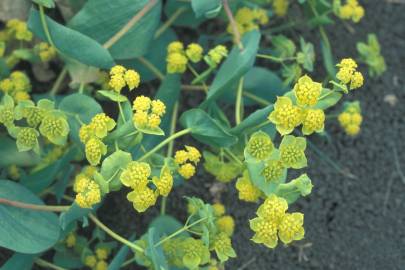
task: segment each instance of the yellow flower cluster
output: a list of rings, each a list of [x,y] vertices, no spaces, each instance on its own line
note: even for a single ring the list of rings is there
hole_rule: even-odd
[[[263,244],[270,248],[276,248],[279,238],[283,243],[288,244],[294,241],[304,239],[305,231],[303,227],[304,217],[303,213],[286,213],[289,205],[285,199],[272,194],[264,202],[259,208],[257,212],[257,217],[251,220],[250,221],[250,227],[255,233],[252,239],[255,243]]]
[[[259,29],[259,25],[264,25],[268,23],[269,19],[266,10],[260,8],[252,9],[251,9],[247,7],[242,7],[236,12],[235,19],[239,33],[242,35],[245,33],[255,29]],[[227,28],[228,33],[233,33],[233,28],[231,24],[229,24]]]
[[[196,172],[196,168],[195,167],[198,163],[200,161],[201,155],[197,148],[190,146],[185,146],[185,150],[180,150],[175,153],[175,161],[178,166],[178,173],[186,180],[190,179]]]
[[[216,221],[216,225],[219,231],[224,233],[228,236],[230,237],[233,235],[235,227],[235,222],[232,216],[228,215],[225,215],[225,209],[224,207],[224,211],[220,214],[215,211],[215,207],[214,209],[214,215],[215,213],[217,217]]]
[[[167,73],[185,73],[187,66],[189,60],[194,63],[200,62],[203,56],[203,49],[200,45],[196,43],[192,43],[187,46],[186,50],[184,50],[184,46],[182,42],[178,41],[174,41],[169,44],[167,48],[168,55],[166,60],[167,62]]]
[[[342,59],[340,63],[336,65],[340,68],[339,69],[338,73],[336,74],[336,78],[341,81],[341,83],[349,85],[350,89],[351,90],[359,88],[363,85],[364,81],[363,75],[358,71],[356,70],[357,68],[357,64],[354,60],[350,58],[345,58],[347,59]]]
[[[284,17],[287,13],[289,5],[289,0],[273,0],[272,3],[273,10],[276,15],[280,17]]]
[[[77,239],[75,233],[71,232],[72,233],[69,233],[67,237],[65,239],[65,243],[68,248],[72,248],[76,245],[76,241]]]
[[[360,131],[361,124],[363,120],[359,106],[348,106],[345,111],[344,111],[338,116],[338,120],[340,124],[348,135],[352,136],[356,136]]]
[[[119,93],[120,93],[122,89],[126,86],[128,86],[129,90],[132,90],[139,87],[140,81],[140,77],[139,73],[132,69],[127,69],[124,67],[120,65],[116,65],[110,69],[110,77],[109,86],[115,91]]]
[[[342,6],[340,6],[338,15],[341,19],[346,20],[351,20],[356,23],[360,21],[364,16],[365,15],[365,11],[363,7],[359,4],[357,0],[347,0],[346,4]]]
[[[21,41],[31,41],[33,36],[32,32],[29,31],[26,22],[16,19],[10,19],[6,24],[6,28],[0,33],[1,39],[0,37],[0,41],[7,41],[13,39]]]
[[[212,66],[216,66],[220,64],[224,57],[227,57],[228,54],[228,50],[225,46],[221,45],[217,45],[217,46],[210,50],[209,51],[207,57],[209,64],[210,62]]]
[[[82,208],[91,208],[95,204],[99,203],[101,200],[101,191],[99,186],[96,182],[92,180],[91,176],[82,172],[76,176],[73,189],[77,193],[76,195],[75,202]]]
[[[257,132],[251,136],[247,145],[247,152],[253,157],[257,159],[262,160],[269,156],[272,151],[273,151],[274,147],[273,143],[271,139],[266,133],[262,132]]]
[[[84,259],[84,264],[89,267],[93,270],[107,270],[108,268],[107,258],[108,258],[110,251],[108,248],[102,247],[97,247],[95,251],[95,255],[93,254],[87,255]]]
[[[0,90],[4,93],[9,95],[13,97],[13,98],[16,102],[24,100],[30,100],[30,96],[29,93],[31,90],[31,85],[29,77],[23,72],[19,71],[15,71],[11,73],[9,77],[4,79],[0,81]]]
[[[278,132],[282,135],[290,134],[295,128],[302,124],[302,130],[305,135],[308,135],[314,132],[322,132],[324,128],[325,116],[323,110],[313,108],[318,102],[322,89],[322,84],[313,81],[309,76],[306,75],[301,77],[295,85],[293,91],[296,97],[297,105],[294,105],[292,100],[287,96],[278,97],[276,102],[274,105],[274,109],[268,118],[271,122],[275,124]]]
[[[252,183],[250,178],[249,173],[247,170],[245,170],[242,177],[238,178],[238,179],[235,186],[238,191],[238,193],[239,199],[248,202],[255,202],[259,199],[262,194],[262,192]]]
[[[106,137],[109,131],[111,131],[116,125],[115,121],[104,113],[99,113],[93,117],[90,123],[82,125],[79,131],[79,137],[82,143],[85,144],[85,151],[86,157],[90,164],[94,166],[99,164],[102,156],[106,154],[107,150],[107,146],[101,140]]]
[[[41,42],[34,47],[34,51],[39,57],[43,62],[47,62],[53,59],[56,55],[56,49],[52,46],[45,42]]]
[[[134,126],[140,129],[148,128],[153,129],[158,128],[161,122],[161,118],[165,114],[166,110],[166,106],[162,101],[158,100],[152,100],[148,97],[142,95],[137,97],[133,102],[133,112],[134,110],[133,119]]]
[[[172,189],[173,185],[173,177],[169,168],[167,167],[163,167],[161,171],[161,173],[160,177],[156,177],[156,176],[152,178],[152,181],[156,187],[158,191],[161,196],[167,197]]]

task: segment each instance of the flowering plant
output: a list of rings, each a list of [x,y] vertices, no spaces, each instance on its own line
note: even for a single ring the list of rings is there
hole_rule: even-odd
[[[356,61],[348,56],[336,63],[323,25],[333,23],[333,16],[356,23],[361,20],[365,12],[357,0],[338,1],[240,0],[179,1],[141,0],[89,0],[82,4],[68,6],[70,13],[59,15],[52,11],[62,9],[52,0],[33,0],[27,22],[15,19],[8,21],[0,32],[0,120],[2,136],[0,146],[2,175],[10,180],[0,180],[0,246],[16,252],[5,264],[15,270],[21,261],[29,268],[33,263],[56,269],[77,269],[85,267],[98,270],[117,269],[133,264],[152,269],[224,269],[227,261],[237,256],[237,249],[231,244],[236,223],[218,197],[210,203],[191,195],[184,198],[185,221],[166,213],[166,204],[175,188],[187,182],[197,186],[198,171],[204,172],[224,184],[236,187],[239,200],[257,204],[256,215],[244,223],[251,228],[253,242],[272,249],[281,244],[287,245],[305,238],[304,213],[292,211],[290,206],[299,199],[310,194],[314,185],[304,170],[309,165],[305,153],[308,146],[307,135],[325,135],[325,121],[334,117],[327,112],[345,96],[362,87],[364,79]],[[97,217],[103,204],[108,207],[111,196],[119,196],[118,190],[124,192],[128,203],[133,206],[133,215],[142,217],[159,204],[161,210],[140,236],[124,237],[112,230]],[[283,29],[294,27],[296,23],[284,23],[291,5],[302,8],[305,26],[319,29],[322,38],[321,55],[327,75],[323,80],[315,79],[315,46],[301,37],[297,42],[282,34]],[[368,44],[358,43],[361,61],[368,65],[372,76],[380,75],[385,68],[376,36],[370,34]],[[354,136],[359,133],[362,120],[359,102],[346,103],[337,120],[348,134]],[[46,69],[62,67],[59,76],[48,84],[31,77],[30,66]],[[185,37],[175,32],[185,26],[201,36],[185,43]],[[213,22],[224,31],[223,35],[208,31],[206,25]],[[193,94],[193,106],[184,101],[185,91]],[[289,174],[290,170],[301,170],[301,175],[292,180]],[[183,136],[191,137],[190,143],[184,144]],[[90,218],[92,233],[86,233]]]

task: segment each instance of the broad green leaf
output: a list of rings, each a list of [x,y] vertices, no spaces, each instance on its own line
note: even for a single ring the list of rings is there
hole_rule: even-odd
[[[156,269],[169,269],[167,263],[163,250],[161,245],[155,247],[155,245],[159,240],[160,239],[158,235],[157,235],[154,227],[150,227],[147,234],[147,240],[148,246],[145,252],[145,254],[152,262],[155,270]]]
[[[63,98],[59,105],[59,109],[68,113],[68,120],[71,132],[70,131],[70,135],[75,142],[80,142],[79,137],[79,130],[81,125],[78,119],[87,125],[95,115],[103,112],[103,111],[99,103],[89,96],[77,93],[67,96]]]
[[[214,17],[221,11],[222,7],[222,1],[220,0],[207,0],[203,1],[199,0],[191,0],[191,5],[193,10],[196,15],[197,18],[204,16],[208,18],[210,18]]]
[[[66,56],[73,58],[82,63],[92,66],[108,69],[114,65],[114,61],[108,51],[97,42],[91,38],[56,22],[48,17],[46,17],[46,22],[48,26],[51,39],[57,49]],[[41,22],[39,13],[35,8],[31,8],[28,24],[30,30],[39,38],[43,40],[48,41]]]
[[[29,254],[35,254],[46,250],[53,246],[59,239],[60,229],[57,217],[54,213],[37,211],[0,204],[0,218],[1,222],[0,231],[0,246],[19,252]],[[42,201],[30,191],[21,185],[7,180],[0,180],[0,197],[6,199],[30,204],[43,205]]]
[[[242,39],[244,49],[240,50],[238,46],[234,46],[227,58],[221,66],[208,92],[206,100],[202,103],[202,107],[206,106],[209,103],[216,100],[220,96],[230,89],[230,87],[248,72],[253,65],[255,61],[261,35],[258,31],[254,30],[245,34]]]
[[[328,74],[331,78],[335,78],[336,74],[336,71],[334,58],[330,47],[328,47],[322,40],[321,42],[321,49],[323,61],[324,66],[328,73]]]
[[[35,257],[38,255],[34,254],[30,254],[14,253],[12,257],[7,260],[1,267],[1,270],[31,270],[34,263]]]
[[[157,38],[153,40],[153,46],[149,46],[148,50],[143,58],[151,64],[159,71],[163,74],[166,74],[166,67],[167,47],[169,43],[177,39],[175,32],[169,28],[164,32]],[[134,59],[130,59],[119,61],[118,62],[123,65],[129,68],[132,68],[138,71],[141,77],[142,82],[146,82],[156,78],[156,76],[150,69],[142,60],[136,58]]]
[[[107,98],[112,101],[119,102],[123,102],[128,101],[128,99],[127,97],[120,94],[115,91],[107,90],[100,90],[96,92],[106,98]]]
[[[207,113],[200,109],[192,109],[183,113],[180,118],[180,122],[183,127],[191,129],[191,135],[196,139],[201,142],[209,145],[215,147],[229,147],[237,142],[237,138],[231,134],[221,126],[217,120],[211,118]]]
[[[38,164],[40,161],[40,157],[32,151],[26,152],[19,152],[16,146],[15,140],[13,140],[8,137],[4,136],[0,136],[0,167],[6,167],[11,165],[22,166],[32,166]]]
[[[107,42],[144,8],[147,4],[152,2],[148,0],[89,0],[84,6],[71,20],[68,25],[74,29],[92,38],[102,44]],[[127,59],[137,57],[145,54],[150,45],[153,35],[160,21],[161,5],[161,1],[157,0],[155,5],[149,10],[114,44],[109,49],[110,52],[114,59]]]
[[[113,259],[109,262],[108,269],[109,270],[117,270],[121,269],[122,264],[124,263],[130,250],[128,246],[124,245],[122,245],[122,246],[119,250],[115,255]],[[135,237],[134,235],[129,238],[130,242],[134,241]]]
[[[70,250],[64,250],[63,252],[59,251],[56,251],[53,257],[53,263],[61,267],[69,269],[82,269],[84,266],[82,260],[81,262],[80,256],[74,253]]]
[[[320,98],[318,102],[315,106],[315,108],[325,110],[337,104],[342,97],[342,93],[340,92],[333,91],[325,88],[323,88],[321,93]]]
[[[35,3],[39,5],[41,5],[47,8],[54,8],[55,6],[55,4],[53,0],[31,0]]]
[[[118,190],[121,186],[121,182],[120,182],[119,178],[121,171],[125,168],[128,163],[132,161],[132,157],[130,153],[118,150],[103,160],[101,167],[101,172],[100,172],[103,177],[107,182],[109,186],[112,191]]]
[[[150,224],[149,227],[153,227],[155,229],[155,233],[158,237],[162,237],[167,236],[175,232],[183,227],[183,224],[173,217],[169,215],[160,215],[154,219],[153,220]],[[185,231],[178,235],[179,236],[189,236],[189,232]]]
[[[204,17],[196,18],[196,16],[193,11],[192,13],[192,8],[190,2],[181,1],[177,0],[168,0],[166,4],[165,3],[164,12],[165,14],[168,18],[172,17],[175,13],[179,12],[180,9],[183,10],[178,16],[176,20],[174,20],[173,25],[178,26],[195,28],[199,26],[205,19]]]
[[[270,105],[262,109],[257,110],[246,118],[238,125],[230,130],[231,133],[238,136],[243,134],[249,130],[255,128],[259,126],[266,121],[268,116],[273,110],[273,105]]]

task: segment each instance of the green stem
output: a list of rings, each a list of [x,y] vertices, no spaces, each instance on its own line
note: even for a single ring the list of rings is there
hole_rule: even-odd
[[[154,245],[156,247],[160,245],[174,237],[180,234],[185,231],[186,231],[190,228],[207,219],[207,217],[204,217],[194,222],[189,225],[186,225],[184,226],[180,229],[168,236],[163,239]]]
[[[159,80],[163,80],[165,76],[165,75],[161,73],[159,69],[156,68],[153,64],[143,57],[141,56],[142,57],[138,57],[137,60],[153,73]]]
[[[239,84],[238,86],[236,99],[235,110],[235,120],[237,125],[240,124],[243,117],[242,115],[243,113],[243,101],[242,97],[243,93],[243,87],[244,79],[242,76],[240,80],[239,79]]]
[[[136,261],[136,258],[134,257],[130,259],[129,259],[122,264],[121,266],[122,268],[127,266],[132,263]]]
[[[66,67],[64,67],[58,76],[55,82],[50,91],[50,95],[53,96],[55,96],[59,89],[61,84],[65,78],[67,74],[67,70],[68,71]]]
[[[56,270],[68,270],[65,268],[61,267],[49,262],[44,260],[40,258],[36,258],[38,259],[35,259],[35,263],[40,266],[46,268],[48,268]]]
[[[232,30],[234,37],[235,42],[241,51],[242,50],[244,49],[243,45],[241,41],[241,36],[238,29],[237,25],[234,19],[234,17],[228,3],[228,0],[222,0],[223,6],[226,14],[228,18],[230,25],[231,23]]]
[[[177,138],[187,134],[191,132],[191,130],[192,129],[188,128],[175,133],[164,140],[159,144],[152,149],[139,159],[139,161],[142,161],[146,159],[153,154],[159,150],[167,144],[173,140]]]
[[[296,60],[296,57],[290,57],[282,58],[269,55],[261,54],[257,54],[256,57],[266,59],[271,60],[278,63],[281,63],[285,61],[292,60]]]
[[[44,8],[42,5],[39,5],[40,17],[41,23],[46,36],[48,41],[51,45],[51,46],[56,48],[56,47],[53,42],[50,34],[48,26],[46,20]]]
[[[261,105],[266,106],[268,106],[272,104],[266,100],[251,93],[246,91],[245,92],[244,90],[243,95],[246,97],[256,102]]]
[[[144,249],[136,244],[131,242],[128,240],[119,235],[113,231],[105,225],[96,217],[92,214],[90,213],[88,216],[98,227],[104,231],[113,238],[122,243],[135,250],[143,253],[144,251]]]
[[[126,123],[126,119],[124,113],[120,102],[117,102],[119,110],[120,115],[124,123]]]
[[[70,206],[60,206],[48,205],[44,205],[30,204],[17,201],[9,200],[4,198],[0,198],[0,204],[8,205],[14,207],[27,209],[37,211],[59,212],[64,212],[69,210]]]
[[[81,83],[80,84],[78,92],[81,94],[83,94],[84,90],[85,83],[83,82]]]
[[[188,9],[188,8],[184,6],[176,10],[166,22],[155,32],[154,39],[156,39],[167,30],[180,15]]]
[[[187,66],[196,78],[197,78],[201,75],[189,64],[187,64]],[[208,91],[208,88],[206,84],[204,83],[206,82],[201,82],[202,85],[204,90],[207,94]]]
[[[241,166],[243,165],[243,163],[233,152],[226,148],[223,148],[224,152],[227,154],[235,161]]]

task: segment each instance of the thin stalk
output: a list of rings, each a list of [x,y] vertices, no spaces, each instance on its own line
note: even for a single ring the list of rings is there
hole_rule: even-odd
[[[123,237],[119,235],[113,231],[100,221],[97,217],[90,213],[88,216],[98,227],[104,231],[113,238],[122,243],[126,245],[131,248],[143,253],[144,251],[144,249],[136,244],[131,242]]]
[[[81,83],[80,84],[78,92],[81,94],[83,94],[84,90],[85,83],[83,82]]]
[[[105,43],[103,45],[104,48],[108,49],[110,48],[124,36],[137,22],[141,20],[143,16],[149,12],[158,2],[157,0],[150,0],[142,9],[129,20],[127,24],[123,26],[120,30]]]
[[[182,7],[178,9],[177,9],[165,23],[155,32],[154,39],[156,39],[168,29],[178,17],[188,9],[187,7]]]
[[[129,259],[122,264],[121,266],[122,268],[127,266],[132,263],[136,261],[136,258],[134,257],[130,259]]]
[[[200,76],[200,74],[189,64],[187,64],[187,66],[196,78]],[[206,93],[208,92],[208,88],[206,84],[204,83],[206,82],[202,82],[202,84],[203,88]]]
[[[183,90],[192,91],[205,91],[205,88],[203,86],[195,85],[181,85],[181,89]]]
[[[234,35],[235,42],[241,51],[242,50],[244,49],[243,45],[241,41],[241,36],[238,29],[237,25],[234,19],[234,17],[228,3],[228,0],[222,0],[223,5],[224,9],[232,28],[232,31]]]
[[[64,67],[58,76],[50,91],[50,95],[54,97],[59,90],[61,84],[65,78],[67,74],[67,69],[68,68]]]
[[[48,41],[51,45],[51,46],[56,48],[56,47],[53,42],[50,34],[48,26],[46,21],[44,7],[41,5],[39,5],[40,17],[41,23],[46,36]]]
[[[228,149],[225,148],[223,149],[226,154],[227,154],[235,161],[241,166],[243,165],[243,163],[233,152]]]
[[[126,122],[126,119],[122,108],[121,103],[117,101],[118,106],[120,115],[124,123]]]
[[[177,138],[187,134],[191,132],[191,129],[189,128],[177,132],[170,136],[164,140],[159,144],[152,149],[139,159],[139,161],[142,161],[146,159],[153,154],[159,150],[171,141]]]
[[[153,64],[143,57],[141,56],[142,57],[138,57],[137,60],[153,73],[159,80],[163,80],[165,76],[165,75],[161,73],[159,69],[156,68]]]
[[[268,106],[272,104],[266,100],[251,93],[246,91],[244,91],[243,93],[243,97],[244,96],[256,102],[261,105],[266,106]]]
[[[244,79],[242,76],[240,80],[239,79],[239,84],[238,86],[236,99],[235,110],[235,120],[237,125],[240,124],[243,117],[243,101],[242,97],[243,93],[243,87]]]
[[[201,222],[207,219],[207,217],[204,217],[194,222],[189,225],[186,225],[184,226],[180,229],[168,236],[163,239],[154,245],[154,247],[156,247],[160,245],[174,237],[178,235]]]
[[[49,205],[41,205],[24,203],[22,202],[9,200],[4,198],[0,198],[0,204],[8,205],[14,207],[27,209],[37,211],[59,212],[64,212],[68,210],[69,210],[70,206]]]
[[[275,61],[273,62],[281,63],[285,61],[292,60],[296,60],[296,57],[292,57],[282,58],[269,55],[261,54],[257,54],[256,57],[270,60]]]
[[[54,269],[55,270],[68,270],[68,269],[61,267],[49,262],[44,260],[40,258],[36,258],[38,259],[35,259],[35,263],[40,266],[46,268]]]

